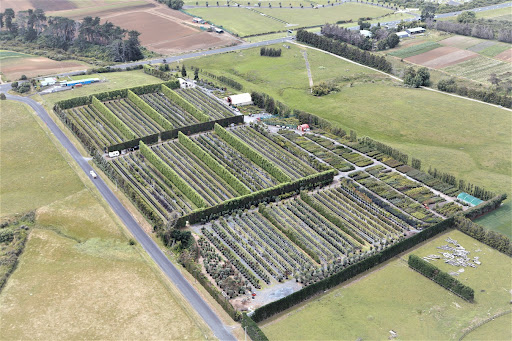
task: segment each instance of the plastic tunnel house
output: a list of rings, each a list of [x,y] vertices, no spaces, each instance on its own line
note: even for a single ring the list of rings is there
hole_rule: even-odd
[[[457,197],[457,199],[464,201],[464,202],[469,204],[472,206],[476,206],[482,203],[484,201],[464,192],[461,192]]]

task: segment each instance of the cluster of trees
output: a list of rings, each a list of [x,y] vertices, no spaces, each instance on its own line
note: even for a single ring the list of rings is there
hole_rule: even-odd
[[[410,255],[408,261],[408,265],[426,277],[432,280],[447,289],[453,292],[464,299],[468,301],[474,301],[474,290],[471,288],[463,284],[453,277],[447,273],[442,271],[434,265],[415,255]]]
[[[477,206],[475,206],[463,212],[465,217],[470,219],[474,219],[487,213],[492,211],[501,206],[502,202],[507,199],[507,194],[502,194],[492,198]]]
[[[464,233],[481,242],[499,251],[508,255],[508,256],[512,256],[512,247],[510,239],[506,236],[500,233],[490,230],[486,229],[480,225],[473,222],[469,219],[461,215],[457,215],[455,218],[455,227]]]
[[[19,93],[25,93],[30,91],[31,87],[31,83],[27,81],[22,83],[21,84],[16,81],[11,83],[11,88],[15,91]]]
[[[479,100],[489,103],[500,105],[508,108],[512,108],[512,99],[510,96],[499,94],[499,91],[505,91],[508,95],[512,90],[512,82],[509,81],[501,83],[501,80],[495,75],[491,75],[490,81],[496,86],[490,89],[478,89],[468,88],[465,86],[459,86],[454,78],[440,80],[437,85],[439,90],[444,91]]]
[[[404,84],[408,85],[412,87],[418,88],[422,86],[430,86],[430,73],[427,67],[420,67],[417,71],[412,67],[406,69],[404,76]]]
[[[139,60],[144,57],[140,47],[139,37],[140,33],[134,30],[130,31],[125,30],[108,22],[101,24],[99,16],[94,18],[88,16],[79,21],[63,17],[47,17],[44,11],[40,9],[14,12],[11,8],[7,8],[0,17],[0,25],[2,29],[0,39],[5,40],[15,40],[27,43],[34,43],[45,48],[59,49],[73,53],[118,62]]]
[[[509,22],[503,21],[487,19],[477,20],[474,12],[462,12],[457,18],[457,22],[451,21],[439,21],[432,25],[435,29],[447,32],[484,39],[496,39],[503,42],[512,43],[512,29]]]
[[[160,70],[160,68],[156,68],[150,65],[144,64],[143,67],[143,71],[144,73],[152,75],[166,81],[174,78],[174,75],[165,71]]]
[[[183,0],[156,0],[157,2],[162,3],[166,5],[170,8],[175,10],[179,10],[183,8],[184,2]]]
[[[460,11],[469,10],[474,8],[488,6],[494,4],[503,3],[509,0],[474,0],[465,2],[461,2],[460,5],[450,5],[446,3],[438,3],[421,0],[382,0],[385,2],[393,3],[397,6],[412,8],[418,8],[423,9],[428,6],[432,9],[437,13],[444,13]]]
[[[390,73],[392,70],[392,64],[383,56],[379,56],[366,51],[361,50],[358,48],[348,46],[346,43],[341,43],[330,38],[318,35],[301,29],[297,33],[297,40],[309,44],[313,46],[340,56],[368,66],[376,68],[384,72]]]
[[[369,137],[365,137],[360,140],[363,144],[367,145],[372,148],[374,148],[383,153],[389,156],[390,156],[396,160],[402,162],[403,164],[407,164],[409,156],[406,154],[392,147],[380,142],[374,140]]]
[[[399,37],[392,31],[380,27],[380,25],[370,28],[370,24],[365,22],[360,21],[358,23],[361,29],[370,29],[373,35],[373,40],[364,36],[357,31],[345,28],[332,24],[327,24],[322,27],[321,31],[324,36],[356,46],[363,50],[372,50],[375,41],[377,43],[377,47],[379,50],[383,50],[396,47],[399,42]]]
[[[280,57],[282,52],[280,48],[273,48],[261,47],[260,52],[260,56],[279,57]]]
[[[337,91],[340,89],[339,88],[335,83],[331,82],[320,82],[322,83],[313,86],[312,89],[312,94],[315,96],[323,96],[328,94],[333,91]]]

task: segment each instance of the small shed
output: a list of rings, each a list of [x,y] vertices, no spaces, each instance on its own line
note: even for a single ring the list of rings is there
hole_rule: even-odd
[[[300,125],[296,128],[300,131],[304,131],[302,132],[308,131],[310,130],[310,126],[307,124],[304,124]]]
[[[410,37],[410,34],[405,31],[400,31],[402,32],[397,32],[396,35],[401,39]]]
[[[483,203],[483,201],[467,193],[463,192],[461,192],[456,198],[472,206],[476,206],[482,203]]]
[[[249,105],[253,104],[252,98],[250,93],[241,93],[243,94],[234,95],[227,97],[226,100],[230,105],[239,106]]]
[[[206,22],[202,19],[198,17],[194,17],[193,20],[194,23],[203,24]]]
[[[411,35],[415,35],[422,34],[426,32],[426,29],[422,27],[416,27],[414,28],[406,29],[405,31]]]
[[[367,38],[371,38],[373,35],[371,31],[367,30],[360,30],[359,33]]]
[[[220,28],[216,27],[215,26],[214,31],[219,34],[224,33],[224,30]]]

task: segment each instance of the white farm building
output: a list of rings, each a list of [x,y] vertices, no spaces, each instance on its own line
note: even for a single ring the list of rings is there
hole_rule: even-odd
[[[225,98],[229,105],[239,106],[249,105],[253,104],[252,98],[250,93],[241,93],[243,94],[233,95]]]

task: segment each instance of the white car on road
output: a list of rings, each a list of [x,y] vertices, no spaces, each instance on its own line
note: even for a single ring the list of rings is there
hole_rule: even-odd
[[[97,178],[97,174],[92,170],[91,169],[90,174],[92,177],[92,178],[96,179]]]

